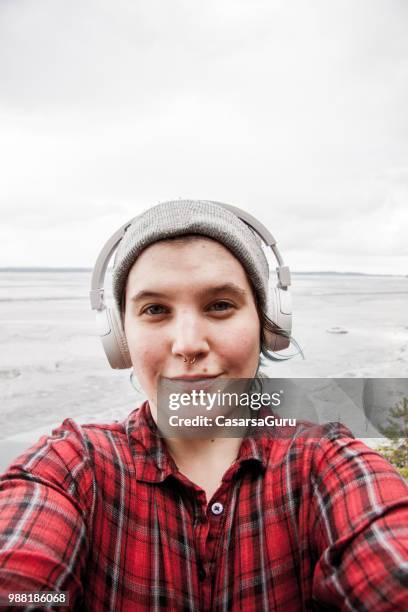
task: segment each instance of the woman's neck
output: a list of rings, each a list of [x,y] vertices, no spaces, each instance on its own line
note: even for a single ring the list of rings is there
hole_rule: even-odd
[[[220,467],[230,466],[237,458],[242,441],[242,438],[226,438],[216,437],[214,438],[197,439],[177,438],[165,438],[166,445],[177,466],[182,470],[188,467],[195,468],[201,465],[205,469],[214,469],[218,464]]]
[[[224,474],[225,469],[234,462],[238,455],[242,441],[242,437],[231,437],[209,436],[200,438],[196,437],[189,437],[182,435],[178,437],[170,437],[165,435],[163,438],[170,454],[173,458],[178,468],[185,473],[192,470],[197,471],[214,470],[218,471],[222,469]],[[157,426],[157,408],[155,404],[149,402],[149,408],[152,417]]]

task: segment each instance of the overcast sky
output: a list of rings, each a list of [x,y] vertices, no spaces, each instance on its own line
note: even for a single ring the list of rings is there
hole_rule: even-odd
[[[180,197],[213,199],[234,204],[258,216],[276,237],[286,262],[295,270],[334,270],[408,274],[408,3],[404,0],[281,0],[35,0],[2,0],[0,4],[0,244],[1,266],[92,266],[105,240],[126,221],[154,203]]]

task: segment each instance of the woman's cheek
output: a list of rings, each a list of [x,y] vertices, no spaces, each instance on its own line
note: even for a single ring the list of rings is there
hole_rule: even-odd
[[[152,347],[155,346],[150,344],[146,346],[140,346],[135,353],[134,357],[134,361],[137,365],[137,369],[145,376],[149,376],[149,373],[153,370],[155,370],[158,359],[158,352]]]
[[[234,345],[238,353],[247,355],[248,356],[253,353],[258,351],[260,348],[260,326],[256,316],[254,317],[247,317],[238,324],[231,331],[230,336],[233,340]]]
[[[258,368],[260,349],[260,337],[259,326],[253,324],[253,321],[249,321],[244,334],[241,327],[241,333],[235,337],[234,363],[236,363],[238,370],[241,370],[240,378],[248,378],[252,377]]]
[[[158,358],[158,352],[155,348],[155,343],[144,334],[137,334],[133,328],[130,332],[126,333],[127,342],[134,372],[138,379],[148,377],[151,370]]]
[[[258,353],[258,345],[259,347],[258,339],[252,335],[243,334],[241,328],[240,333],[232,334],[229,339],[228,345],[225,345],[224,354],[229,361],[242,368],[245,363],[252,359],[257,359]]]

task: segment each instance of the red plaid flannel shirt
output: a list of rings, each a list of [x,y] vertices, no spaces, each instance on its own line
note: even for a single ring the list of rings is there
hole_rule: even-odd
[[[163,440],[155,435],[156,428],[147,401],[122,423],[81,426],[69,419],[17,459],[0,480],[0,594],[12,591],[70,591],[71,609],[124,611],[139,610],[191,611],[252,610],[257,611],[331,609],[379,611],[408,610],[408,487],[388,462],[337,424],[300,426],[291,438],[244,437],[236,460],[225,473],[221,485],[206,508],[205,493],[178,470]]]

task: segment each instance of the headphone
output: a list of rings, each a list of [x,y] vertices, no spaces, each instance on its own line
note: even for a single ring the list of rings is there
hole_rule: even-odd
[[[91,309],[96,311],[96,320],[98,333],[101,339],[104,350],[110,365],[114,369],[126,369],[132,367],[129,350],[122,323],[120,314],[115,306],[110,308],[105,305],[104,294],[104,286],[105,276],[109,261],[135,217],[118,229],[105,244],[98,257],[92,274],[90,296]],[[234,206],[217,202],[213,203],[233,213],[261,238],[265,245],[271,249],[278,263],[276,270],[278,281],[276,286],[272,286],[269,280],[268,299],[268,316],[280,329],[286,331],[285,335],[274,334],[268,329],[264,329],[267,347],[271,351],[276,352],[289,348],[292,325],[292,305],[289,287],[291,283],[291,279],[289,267],[285,265],[276,244],[276,240],[265,226],[250,214]]]

